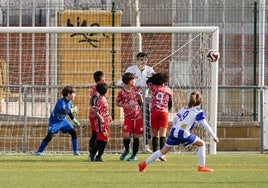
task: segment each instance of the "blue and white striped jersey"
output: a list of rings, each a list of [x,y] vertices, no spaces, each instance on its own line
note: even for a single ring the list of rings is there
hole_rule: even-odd
[[[196,106],[191,108],[189,108],[186,106],[182,108],[181,108],[177,114],[175,116],[173,122],[173,128],[177,129],[176,130],[175,132],[180,131],[178,130],[183,130],[191,132],[191,131],[197,123],[203,125],[205,128],[213,138],[216,138],[216,136],[208,124],[206,120],[205,112],[202,110],[200,106]]]

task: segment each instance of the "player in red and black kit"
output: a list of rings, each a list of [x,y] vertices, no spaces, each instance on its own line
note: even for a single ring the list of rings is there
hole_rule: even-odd
[[[93,76],[95,81],[96,85],[92,87],[89,94],[89,105],[90,103],[89,110],[89,118],[90,126],[92,133],[89,142],[89,155],[88,160],[92,161],[91,160],[90,153],[91,153],[91,149],[95,146],[97,137],[95,125],[95,118],[96,113],[92,107],[92,105],[93,107],[98,99],[99,95],[99,94],[96,89],[96,86],[99,83],[103,83],[105,80],[104,73],[101,71],[96,71]]]
[[[123,142],[125,150],[123,154],[120,156],[120,160],[124,160],[128,154],[129,154],[130,150],[129,146],[131,141],[130,136],[131,134],[133,137],[133,149],[132,156],[126,160],[129,161],[136,161],[137,159],[136,154],[138,153],[139,143],[139,137],[141,137],[143,133],[143,120],[141,106],[143,102],[143,99],[139,89],[135,86],[135,75],[132,73],[126,72],[122,77],[122,81],[124,84],[123,88],[118,92],[118,95],[116,101],[116,105],[123,108],[124,112],[123,138]]]
[[[96,144],[94,146],[91,150],[91,152],[90,157],[91,161],[96,161],[103,162],[102,155],[106,147],[107,143],[109,140],[110,130],[109,126],[112,120],[112,119],[109,113],[109,108],[107,100],[105,96],[108,90],[107,88],[108,88],[106,83],[98,83],[96,87],[96,89],[99,94],[98,100],[97,100],[95,104],[92,108],[94,109],[95,113],[95,129],[97,136]]]
[[[166,135],[168,126],[168,112],[172,107],[173,92],[172,91],[166,84],[168,83],[169,79],[169,77],[164,73],[157,73],[150,77],[147,81],[147,83],[152,95],[151,108],[151,124],[153,139],[152,137],[152,142],[153,150],[154,152],[158,150],[158,143],[160,146],[160,150],[164,147],[166,139]],[[162,161],[166,161],[165,155],[158,158]]]

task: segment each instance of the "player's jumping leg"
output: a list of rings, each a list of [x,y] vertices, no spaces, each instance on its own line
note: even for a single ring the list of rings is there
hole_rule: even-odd
[[[139,143],[139,138],[134,138],[133,141],[133,152],[130,158],[127,159],[127,161],[136,161],[137,159],[136,154],[138,153]]]
[[[124,138],[123,141],[124,146],[125,150],[124,152],[120,157],[121,162],[123,160],[124,160],[129,153],[130,152],[129,149],[130,139],[128,138]]]
[[[52,133],[47,133],[46,137],[44,138],[39,147],[39,149],[34,153],[37,155],[41,155],[44,150],[53,137],[54,134]]]
[[[88,157],[90,160],[90,156],[92,153],[92,147],[93,149],[96,144],[97,136],[97,134],[95,130],[92,130],[92,134],[90,139],[89,142],[89,157]]]
[[[79,151],[78,150],[78,142],[77,135],[74,129],[71,129],[67,131],[71,136],[72,138],[73,154],[76,155],[80,155]]]
[[[155,152],[148,157],[146,161],[140,162],[138,166],[139,166],[139,171],[141,172],[145,172],[146,167],[151,163],[155,161],[155,160],[163,155],[165,155],[172,147],[165,145],[162,149]]]
[[[98,153],[96,157],[95,156],[95,161],[100,162],[104,162],[102,158],[102,156],[106,147],[107,143],[106,141],[101,140],[97,140],[96,146],[97,144],[98,146],[98,150],[97,148],[98,152]]]
[[[162,154],[160,150],[157,151],[150,155],[148,159],[145,161],[139,163],[139,171],[141,172],[145,172],[146,167],[151,163],[157,159],[162,156]]]
[[[204,144],[202,147],[201,145],[198,149],[198,159],[199,163],[198,170],[200,172],[213,172],[214,170],[209,168],[205,166],[205,152],[206,148]]]
[[[80,155],[79,151],[78,150],[78,139],[72,139],[73,150],[73,154],[76,155]]]
[[[164,146],[166,141],[166,137],[162,136],[160,138],[160,148],[161,150]],[[163,156],[159,157],[160,161],[162,161],[166,162],[167,160],[164,154]]]

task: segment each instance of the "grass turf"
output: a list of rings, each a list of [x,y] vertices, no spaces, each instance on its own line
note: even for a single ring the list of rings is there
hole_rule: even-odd
[[[148,166],[145,173],[138,172],[138,162],[146,159],[150,154],[138,154],[138,161],[133,162],[123,161],[119,161],[120,154],[104,154],[103,158],[106,162],[91,162],[87,161],[87,155],[74,156],[67,154],[65,155],[61,154],[36,156],[28,154],[4,154],[0,155],[0,188],[11,187],[91,187],[179,187],[236,187],[268,187],[268,155],[264,154],[235,154],[227,154],[207,155],[207,165],[216,171],[212,173],[203,173],[197,172],[197,155],[191,154],[170,154],[166,155],[168,162],[155,162]]]

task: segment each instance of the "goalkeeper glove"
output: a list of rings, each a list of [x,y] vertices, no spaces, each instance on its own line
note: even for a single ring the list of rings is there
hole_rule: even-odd
[[[74,113],[78,113],[78,108],[79,107],[75,106],[71,108],[71,112]]]
[[[73,122],[76,126],[80,126],[80,122],[78,120],[77,121],[75,117],[73,120]]]

